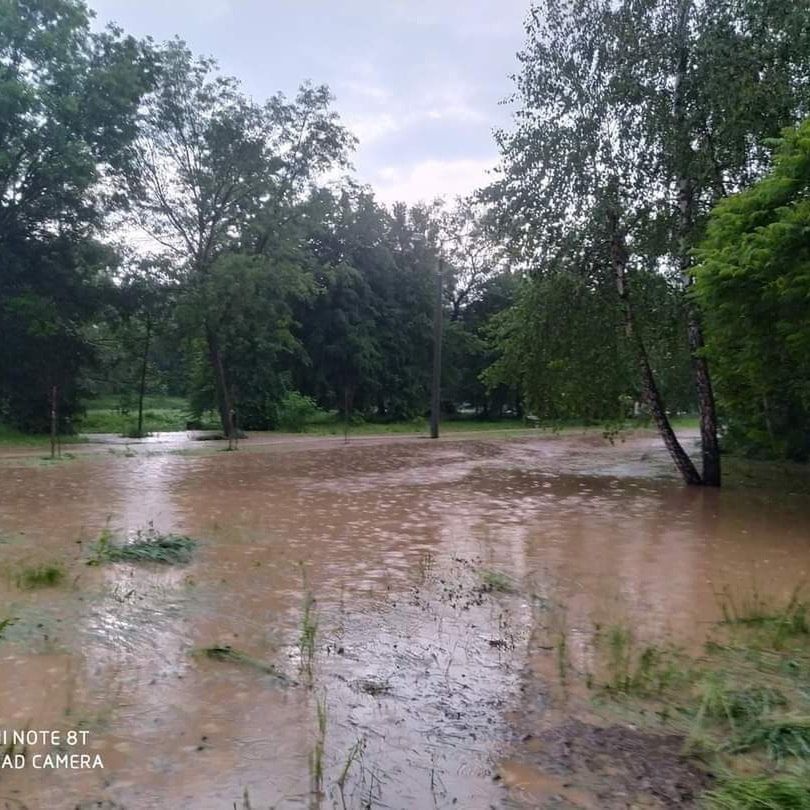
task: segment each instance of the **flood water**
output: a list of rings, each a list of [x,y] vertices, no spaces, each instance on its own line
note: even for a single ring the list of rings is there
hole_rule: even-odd
[[[637,436],[612,446],[596,435],[426,440],[414,438],[276,441],[252,438],[231,454],[212,441],[194,446],[182,440],[76,450],[76,458],[52,464],[31,453],[0,455],[0,619],[13,618],[0,639],[0,729],[86,730],[85,744],[72,750],[101,755],[104,769],[0,769],[0,805],[19,808],[253,808],[282,807],[479,808],[521,806],[522,796],[497,775],[516,742],[511,718],[525,710],[526,679],[544,677],[535,629],[540,604],[563,606],[572,666],[587,669],[594,623],[626,620],[639,635],[695,645],[719,614],[717,593],[725,588],[787,596],[810,572],[810,507],[801,496],[750,489],[706,491],[681,487],[655,437]],[[183,565],[86,564],[102,530],[124,537],[151,524],[159,531],[186,534],[201,540],[191,563]],[[27,590],[18,587],[14,575],[22,566],[59,561],[68,573],[59,586]],[[243,661],[210,659],[199,651],[227,647],[275,668],[286,680]],[[314,599],[309,614],[314,653],[300,650],[307,593]]]

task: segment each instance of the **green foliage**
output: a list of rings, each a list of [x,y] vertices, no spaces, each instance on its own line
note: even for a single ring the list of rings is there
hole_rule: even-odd
[[[260,256],[233,254],[217,259],[201,280],[194,296],[186,304],[189,319],[199,329],[206,323],[216,330],[234,401],[239,427],[246,429],[268,429],[278,426],[278,408],[289,387],[289,368],[301,355],[300,343],[294,333],[293,305],[309,295],[309,281],[301,268],[291,261],[280,262]],[[198,374],[192,386],[192,402],[196,417],[217,404],[208,352],[198,357]]]
[[[810,120],[797,129],[787,131],[779,141],[773,171],[749,189],[720,202],[713,210],[705,239],[697,253],[700,263],[695,270],[696,291],[709,330],[707,351],[716,372],[719,395],[729,421],[730,438],[751,451],[800,460],[810,458],[810,248],[806,236],[810,229]]]
[[[294,373],[296,388],[314,396],[323,407],[391,420],[409,419],[427,408],[431,353],[432,317],[434,302],[438,216],[432,208],[397,206],[390,213],[376,203],[368,192],[347,188],[339,196],[324,190],[312,196],[309,212],[315,223],[310,236],[315,264],[315,295],[300,312],[302,341],[308,361]]]
[[[628,254],[628,275],[624,288],[655,377],[669,410],[689,408],[695,396],[689,392],[684,310],[689,306],[681,271],[689,264],[689,250],[701,240],[707,211],[719,198],[750,183],[768,167],[768,156],[762,141],[794,121],[810,102],[810,59],[805,4],[784,0],[744,0],[722,4],[669,0],[607,2],[603,0],[549,0],[526,15],[526,42],[519,56],[515,101],[518,106],[513,130],[497,134],[503,160],[500,177],[484,194],[495,206],[503,239],[531,276],[513,309],[494,323],[493,341],[499,357],[485,375],[488,382],[519,384],[538,415],[615,419],[622,399],[640,399],[634,347],[620,333],[621,315],[611,272],[609,214]],[[744,329],[747,324],[733,304],[725,312]],[[731,342],[717,351],[730,359],[737,355]]]
[[[83,433],[109,433],[125,435],[136,431],[137,403],[130,398],[119,399],[106,397],[86,402],[84,415],[77,421],[77,429]],[[144,401],[144,429],[145,433],[185,430],[190,418],[190,410],[183,399],[176,397],[147,396]]]
[[[302,432],[309,423],[317,416],[324,414],[318,408],[313,399],[296,391],[290,391],[283,398],[278,406],[278,423],[281,428],[293,432]]]
[[[616,360],[618,349],[618,313],[610,290],[592,288],[586,280],[567,273],[557,273],[527,281],[520,289],[515,307],[495,317],[490,333],[500,352],[499,359],[484,373],[488,384],[520,383],[530,412],[542,419],[589,419],[614,418],[619,414],[620,398],[629,388],[626,376],[618,372]],[[567,325],[564,330],[558,327],[563,322]]]

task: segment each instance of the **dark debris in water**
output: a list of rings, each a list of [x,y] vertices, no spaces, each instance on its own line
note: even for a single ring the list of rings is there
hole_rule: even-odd
[[[254,658],[228,645],[213,645],[192,651],[194,655],[204,657],[212,660],[244,666],[258,671],[264,674],[270,675],[285,686],[294,686],[298,683],[280,671],[273,665]]]
[[[388,681],[374,678],[361,678],[354,682],[353,686],[356,690],[372,696],[379,696],[392,694],[392,687]]]

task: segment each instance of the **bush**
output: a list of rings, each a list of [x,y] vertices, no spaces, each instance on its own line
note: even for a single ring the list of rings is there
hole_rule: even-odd
[[[278,405],[278,424],[280,428],[293,432],[302,432],[308,423],[323,414],[311,397],[304,395],[297,391],[288,391]]]

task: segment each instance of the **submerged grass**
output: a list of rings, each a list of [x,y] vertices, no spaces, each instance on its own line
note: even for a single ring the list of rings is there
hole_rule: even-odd
[[[480,576],[482,583],[482,590],[489,593],[512,593],[516,592],[517,588],[513,579],[504,573],[494,570],[485,569],[480,572]]]
[[[315,600],[311,593],[307,591],[304,598],[298,646],[299,647],[300,667],[301,672],[307,677],[309,683],[312,684],[314,673],[314,664],[318,624],[318,618],[315,606]]]
[[[327,712],[326,695],[316,701],[317,731],[314,747],[310,753],[309,760],[311,807],[319,807],[323,795],[324,773],[324,759],[327,723]]]
[[[27,566],[17,573],[15,580],[18,587],[25,590],[31,590],[40,588],[57,586],[65,579],[65,573],[64,569],[60,563],[49,563],[32,566]]]
[[[606,658],[605,666],[606,676],[604,682],[599,685],[607,692],[639,696],[652,696],[661,694],[671,686],[687,677],[678,651],[671,648],[648,645],[639,647],[631,630],[623,625],[617,624],[609,628],[604,635],[599,629],[597,636],[597,646],[603,653]]]
[[[216,661],[233,664],[253,669],[264,674],[269,675],[288,685],[295,685],[293,681],[273,665],[252,657],[228,645],[213,645],[192,651],[192,655]]]
[[[318,628],[318,615],[315,598],[308,585],[306,569],[303,563],[300,563],[301,569],[303,592],[304,594],[298,642],[299,660],[299,670],[307,679],[308,685],[312,686],[314,678],[314,666]]]
[[[138,530],[134,537],[124,542],[116,542],[110,531],[106,528],[93,548],[93,555],[87,564],[96,565],[106,562],[149,562],[167,564],[186,564],[191,560],[198,541],[186,536],[174,534],[161,534],[151,526],[145,530]]]
[[[751,596],[737,600],[727,587],[717,596],[726,624],[749,626],[765,631],[772,636],[771,641],[780,643],[793,637],[810,635],[810,621],[808,617],[809,604],[800,598],[804,586],[799,586],[794,591],[788,603],[782,608],[773,605],[755,590]]]

